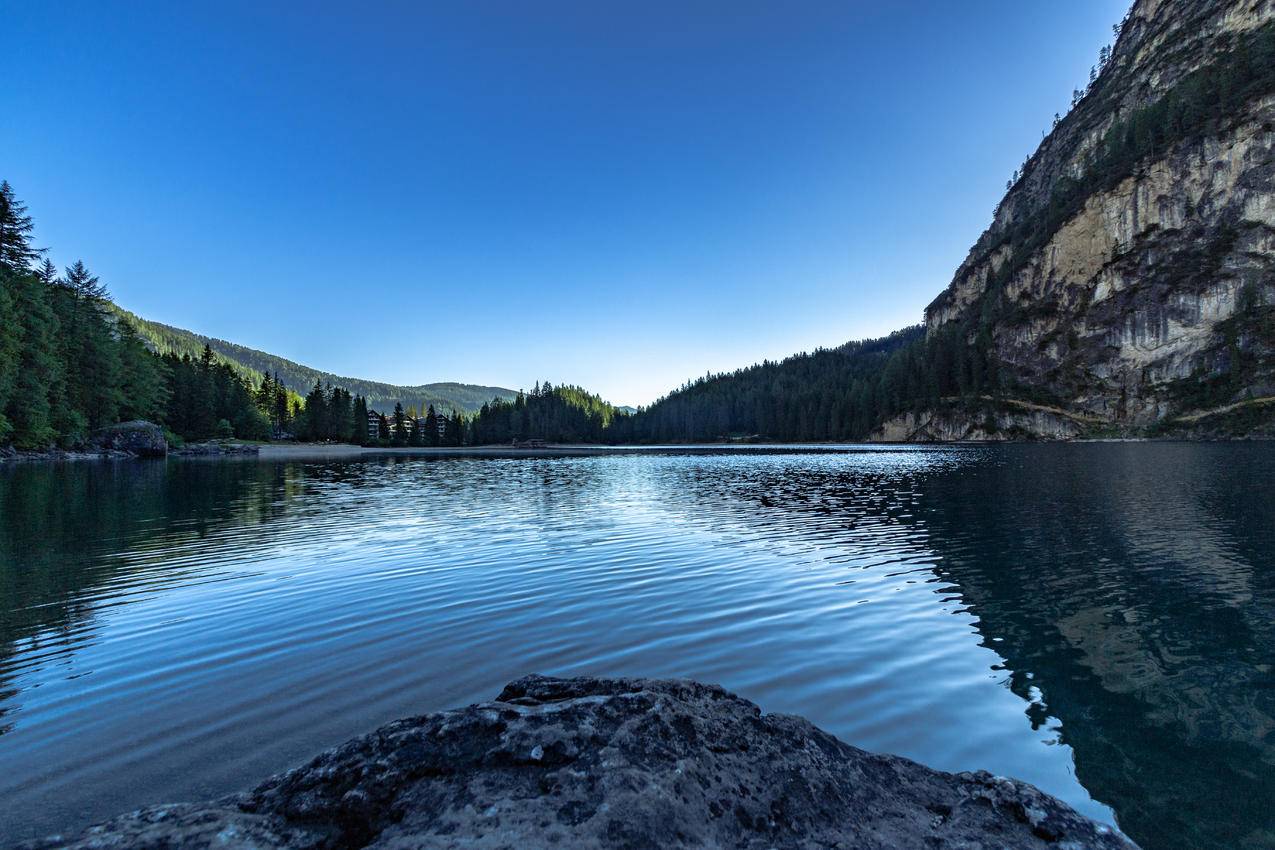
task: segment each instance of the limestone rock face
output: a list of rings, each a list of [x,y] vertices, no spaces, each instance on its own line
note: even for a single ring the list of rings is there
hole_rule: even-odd
[[[964,406],[955,406],[945,409],[934,409],[900,415],[886,421],[868,439],[873,442],[921,442],[1004,441],[1020,438],[1068,440],[1082,436],[1087,431],[1085,421],[1043,409],[1031,410],[1001,411],[980,415]]]
[[[1002,288],[1006,309],[992,327],[992,351],[1019,385],[1034,387],[1074,412],[1098,417],[1111,426],[1146,427],[1195,409],[1173,401],[1172,382],[1226,375],[1240,351],[1259,365],[1244,385],[1216,405],[1275,394],[1275,321],[1268,315],[1239,330],[1225,324],[1245,310],[1275,306],[1275,93],[1258,94],[1228,120],[1145,157],[1125,180],[1096,192],[1021,264],[1014,264]],[[978,315],[990,281],[1013,254],[1002,238],[1020,220],[1040,212],[1061,180],[1081,177],[1107,130],[1139,108],[1154,104],[1186,76],[1235,49],[1241,39],[1275,22],[1274,0],[1136,0],[1109,61],[1089,93],[1043,142],[999,207],[995,221],[971,251],[949,287],[926,310],[928,332]]]
[[[165,457],[169,449],[162,429],[155,423],[139,420],[115,424],[94,434],[93,442],[96,447],[106,451],[120,451],[140,457]]]
[[[758,707],[717,687],[682,681],[583,678],[561,679],[532,676],[508,684],[494,702],[397,721],[262,784],[250,793],[209,804],[155,807],[110,821],[68,842],[58,836],[29,846],[35,848],[488,848],[655,848],[684,847],[777,848],[1133,848],[1131,842],[1024,783],[983,773],[943,774],[902,758],[868,753],[847,745],[797,717],[762,714]]]

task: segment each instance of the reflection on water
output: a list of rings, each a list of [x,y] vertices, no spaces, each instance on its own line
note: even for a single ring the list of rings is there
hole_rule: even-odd
[[[648,455],[531,460],[385,459],[317,463],[189,462],[14,467],[0,472],[0,840],[77,826],[144,803],[219,796],[392,718],[492,697],[505,681],[527,672],[686,676],[722,683],[772,710],[799,713],[854,744],[907,755],[945,769],[983,768],[1032,781],[1095,817],[1114,820],[1148,849],[1275,844],[1275,504],[1275,447],[1139,444]]]

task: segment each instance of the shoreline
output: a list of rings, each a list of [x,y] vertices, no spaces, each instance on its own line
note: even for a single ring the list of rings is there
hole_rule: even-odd
[[[554,444],[533,448],[496,445],[456,447],[364,447],[351,444],[280,444],[262,444],[255,456],[265,460],[338,459],[369,456],[475,457],[501,458],[578,457],[656,453],[714,453],[724,450],[782,452],[838,452],[877,449],[891,444],[855,443],[760,443],[756,444],[718,443],[640,445]]]
[[[341,460],[366,457],[509,458],[531,458],[617,456],[658,453],[709,454],[723,451],[789,453],[849,453],[879,451],[900,448],[978,447],[1033,444],[1210,443],[1271,443],[1275,438],[1262,435],[1220,439],[1161,438],[1153,437],[1102,437],[1061,440],[987,440],[837,443],[702,443],[643,445],[551,444],[537,449],[499,445],[452,447],[367,447],[349,444],[280,443],[236,444],[214,448],[173,449],[163,458],[145,458],[120,450],[55,450],[43,452],[0,451],[0,466],[36,463],[75,463],[88,461],[185,460],[268,460],[272,461]]]

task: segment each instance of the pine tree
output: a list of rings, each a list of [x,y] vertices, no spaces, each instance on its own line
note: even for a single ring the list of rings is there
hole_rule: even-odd
[[[453,419],[455,431],[455,441],[452,445],[459,446],[464,446],[466,439],[466,421],[462,412],[453,411]]]
[[[404,409],[401,402],[396,402],[393,414],[393,426],[392,441],[393,445],[400,446],[406,445],[408,437],[407,426],[407,421]]]
[[[41,264],[36,270],[36,275],[46,287],[51,287],[61,284],[56,267],[52,261],[46,257]]]
[[[23,449],[41,449],[50,446],[59,435],[54,423],[55,410],[63,404],[61,397],[62,375],[58,347],[59,326],[57,317],[50,305],[47,290],[34,274],[6,274],[12,307],[20,328],[15,378],[4,415],[11,430],[13,444]]]
[[[8,181],[0,181],[0,267],[11,272],[26,272],[39,256],[41,252],[30,245],[30,237],[34,227],[25,205],[16,198]]]
[[[5,414],[16,384],[21,342],[21,331],[20,320],[13,296],[10,291],[11,286],[8,273],[0,269],[0,445],[7,444],[13,427]]]
[[[280,434],[288,433],[293,426],[289,397],[287,389],[279,379],[277,372],[274,381],[275,390],[274,413],[272,419]]]
[[[438,419],[435,409],[431,403],[427,409],[425,421],[423,440],[424,445],[429,446],[439,446]]]
[[[304,402],[304,412],[298,435],[302,439],[315,441],[327,438],[327,406],[324,389],[321,381],[316,379],[315,385],[307,395]]]
[[[450,446],[459,446],[462,433],[463,424],[460,420],[460,414],[453,409],[444,424],[444,444]]]
[[[366,445],[370,444],[369,425],[369,415],[365,397],[356,395],[353,405],[354,430],[351,441],[359,445]]]
[[[162,361],[147,350],[132,325],[121,321],[117,329],[121,368],[120,375],[120,418],[127,420],[154,420],[160,418],[168,397],[167,377]]]
[[[89,429],[97,429],[118,421],[121,402],[122,368],[121,353],[114,329],[104,315],[107,292],[97,277],[89,272],[82,261],[78,261],[66,270],[53,302],[62,326],[63,349],[68,404],[83,415]]]
[[[278,425],[275,419],[274,402],[275,391],[273,379],[271,373],[266,372],[254,395],[254,401],[258,409],[270,419],[273,427]]]
[[[90,273],[81,260],[77,260],[75,264],[67,268],[63,279],[66,286],[76,293],[79,297],[88,301],[101,303],[109,299],[109,293],[98,277]]]

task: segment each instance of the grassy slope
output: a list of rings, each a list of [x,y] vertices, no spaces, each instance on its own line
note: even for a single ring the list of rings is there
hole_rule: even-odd
[[[316,370],[281,357],[226,341],[143,319],[118,307],[114,307],[117,313],[132,324],[151,348],[161,354],[170,353],[198,357],[206,344],[219,356],[255,383],[259,382],[264,372],[276,373],[288,388],[304,396],[317,380],[346,388],[353,394],[366,396],[370,406],[379,409],[389,409],[399,400],[405,405],[432,404],[440,410],[459,409],[469,414],[494,397],[512,398],[516,393],[509,389],[449,382],[409,386],[401,386],[341,376]]]

